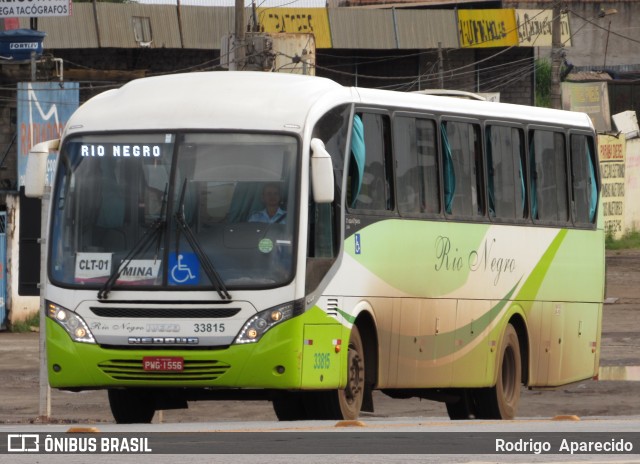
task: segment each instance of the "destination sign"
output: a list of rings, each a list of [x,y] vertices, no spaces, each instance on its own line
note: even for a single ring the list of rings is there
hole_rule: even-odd
[[[161,157],[165,145],[159,144],[82,144],[80,147],[80,156],[85,157],[130,157],[157,158]]]

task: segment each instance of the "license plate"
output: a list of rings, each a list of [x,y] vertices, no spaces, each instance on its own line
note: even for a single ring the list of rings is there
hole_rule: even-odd
[[[183,371],[184,367],[184,359],[181,357],[143,357],[143,369],[146,371]]]

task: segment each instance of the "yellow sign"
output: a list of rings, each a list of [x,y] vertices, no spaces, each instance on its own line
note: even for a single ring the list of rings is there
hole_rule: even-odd
[[[315,37],[315,42],[316,48],[331,48],[332,46],[330,30],[327,9],[323,8],[257,8],[258,20],[263,32],[272,33],[312,33]]]
[[[458,28],[460,48],[479,48],[513,46],[518,46],[518,31],[515,16],[515,10],[511,9],[497,9],[493,10],[458,10]]]
[[[519,46],[552,46],[552,34],[553,10],[543,10],[515,9],[518,29],[519,41]],[[560,27],[561,29],[561,41],[564,47],[571,47],[571,37],[569,21],[567,12],[561,15]]]
[[[610,234],[615,238],[620,238],[623,233],[624,207],[625,201],[625,161],[626,141],[624,137],[617,138],[613,136],[598,135],[598,148],[601,171],[602,185],[602,204],[605,223],[605,229],[606,233]]]

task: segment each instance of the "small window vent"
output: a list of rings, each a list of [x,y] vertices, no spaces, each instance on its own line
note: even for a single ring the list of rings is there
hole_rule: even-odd
[[[134,34],[134,39],[139,43],[140,47],[144,47],[148,48],[152,46],[153,40],[150,19],[149,17],[145,17],[133,16],[132,19],[133,30]]]

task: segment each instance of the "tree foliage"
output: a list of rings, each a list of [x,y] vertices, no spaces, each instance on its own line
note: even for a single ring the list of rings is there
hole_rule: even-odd
[[[551,64],[548,59],[539,59],[535,61],[535,105],[541,107],[551,107]]]

